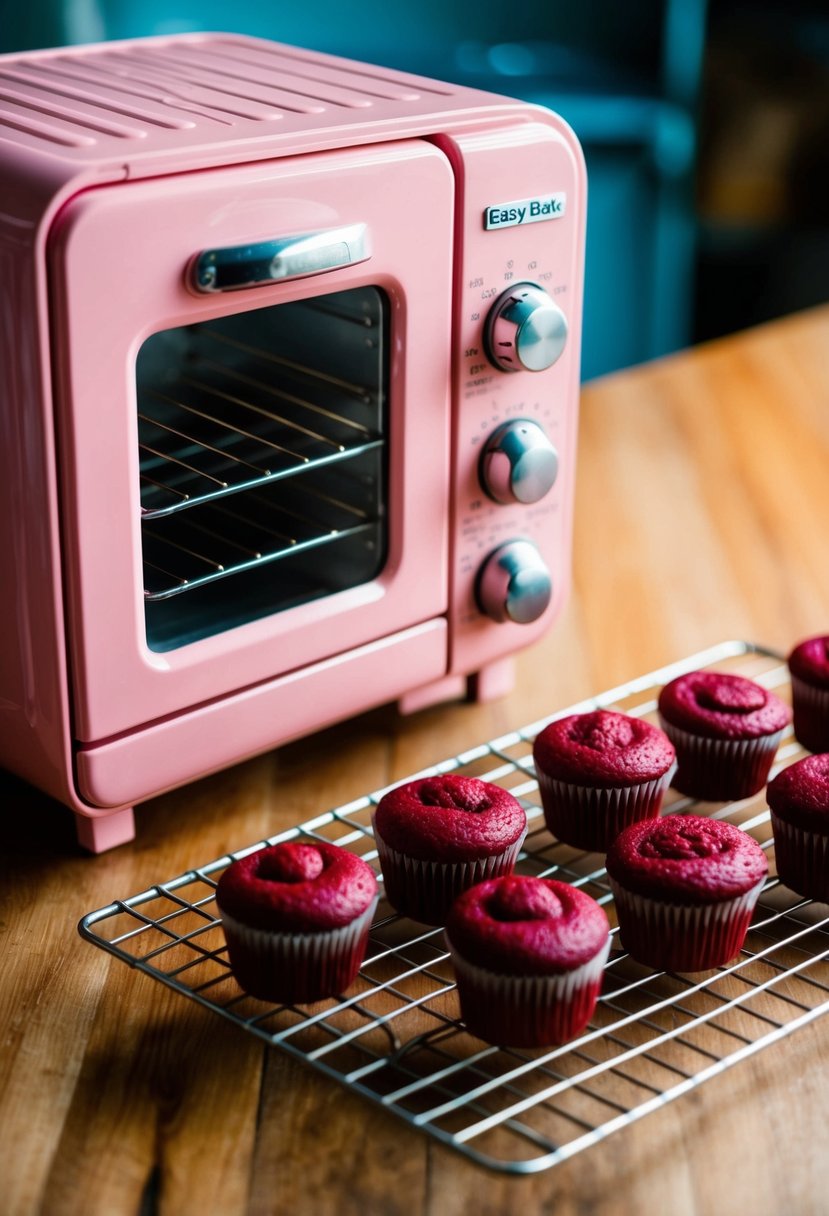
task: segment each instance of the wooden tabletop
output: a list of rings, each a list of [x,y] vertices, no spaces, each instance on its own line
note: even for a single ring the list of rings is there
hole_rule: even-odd
[[[489,705],[447,705],[403,719],[389,706],[145,804],[137,811],[137,841],[96,859],[79,853],[70,814],[12,777],[0,776],[0,804],[4,809],[0,1015],[0,1211],[10,1216],[248,1214],[457,1216],[497,1214],[708,1216],[826,1213],[829,1190],[829,1019],[822,1019],[546,1173],[516,1178],[486,1170],[433,1142],[369,1103],[80,940],[75,923],[88,911],[406,776],[432,763],[726,638],[747,638],[786,652],[796,640],[829,629],[829,307],[591,383],[583,391],[575,533],[574,591],[567,610],[548,638],[519,657],[517,687],[505,700]]]

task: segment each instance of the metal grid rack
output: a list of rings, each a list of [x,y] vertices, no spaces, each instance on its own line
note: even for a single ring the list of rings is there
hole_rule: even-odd
[[[313,486],[307,477],[286,496],[274,492],[246,493],[228,503],[211,501],[201,506],[199,512],[183,512],[156,529],[152,520],[143,524],[144,601],[158,602],[242,572],[354,537],[363,537],[376,546],[380,543],[380,511],[376,504],[365,506],[347,478],[334,483],[329,476],[324,489]],[[354,476],[350,482],[361,490]]]
[[[382,441],[370,427],[348,416],[347,407],[326,407],[311,400],[307,388],[290,392],[267,381],[271,366],[309,382],[324,381],[361,402],[372,400],[367,390],[262,351],[245,348],[250,357],[267,365],[257,378],[237,369],[218,365],[215,361],[194,357],[190,375],[181,375],[163,392],[156,388],[146,390],[138,416],[142,511],[143,519],[160,518],[230,494],[345,460],[382,446]],[[212,340],[218,343],[222,335],[211,334]]]
[[[142,518],[160,518],[254,486],[288,478],[383,446],[382,404],[384,395],[383,302],[375,291],[354,289],[327,298],[278,306],[153,334],[139,353],[138,426]]]
[[[606,908],[614,941],[595,1015],[584,1035],[566,1045],[544,1050],[502,1049],[470,1036],[460,1021],[451,968],[440,931],[400,918],[381,900],[361,976],[345,996],[306,1007],[271,1007],[244,994],[231,977],[213,895],[220,872],[236,857],[287,838],[323,839],[353,850],[377,867],[369,816],[383,790],[84,916],[78,928],[84,938],[271,1044],[276,1045],[482,1165],[519,1175],[548,1169],[678,1097],[732,1065],[784,1037],[829,1010],[829,908],[798,897],[770,873],[741,954],[727,966],[692,975],[653,972],[632,960],[618,945],[613,902],[600,855],[581,853],[554,840],[544,827],[532,765],[532,740],[551,717],[427,769],[479,777],[509,788],[527,809],[530,829],[517,871],[561,878],[585,889]],[[744,642],[728,642],[553,715],[605,707],[652,719],[659,687],[681,672],[709,666],[745,674],[788,698],[788,672],[779,655]],[[738,803],[701,805],[670,791],[664,813],[700,812],[736,823],[769,850],[773,849],[764,793]],[[804,752],[789,733],[781,742],[777,768],[799,759]]]

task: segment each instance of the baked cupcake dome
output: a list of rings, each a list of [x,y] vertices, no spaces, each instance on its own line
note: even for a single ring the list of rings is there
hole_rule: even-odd
[[[216,898],[227,943],[231,968],[242,989],[261,999],[281,1003],[305,1003],[342,993],[354,981],[365,953],[369,929],[378,898],[377,882],[371,867],[353,853],[327,842],[289,841],[254,852],[232,863],[219,879]]]
[[[788,663],[791,679],[794,728],[795,736],[802,745],[812,752],[829,752],[829,636],[816,636],[799,643],[789,655]]]
[[[760,790],[766,781],[783,731],[791,718],[790,710],[777,696],[753,681],[739,675],[707,671],[695,671],[676,678],[661,690],[658,701],[660,723],[676,749],[678,767],[672,783],[678,791],[698,799],[722,801],[748,797]]]
[[[821,753],[804,758],[784,769],[768,784],[767,795],[774,838],[777,873],[783,883],[798,894],[824,902],[829,901],[829,754]]]
[[[675,766],[675,749],[662,730],[643,720],[616,712],[600,710],[557,719],[538,734],[534,744],[533,755],[545,819],[551,833],[565,843],[590,851],[605,851],[611,841],[629,823],[658,815]]]
[[[605,865],[615,899],[621,942],[635,959],[659,970],[694,971],[720,966],[741,950],[750,919],[769,869],[765,854],[755,840],[732,824],[697,816],[673,815],[635,824],[624,830],[609,849]]]
[[[464,892],[451,907],[445,933],[455,970],[462,1017],[471,1033],[498,1045],[533,1047],[564,1043],[582,1032],[593,1013],[601,985],[603,969],[610,947],[608,919],[599,905],[583,891],[556,880],[512,875],[486,881]]]
[[[454,898],[469,886],[488,878],[511,872],[527,831],[526,813],[520,803],[504,788],[473,778],[446,774],[413,780],[386,792],[373,813],[372,822],[387,898],[397,912],[427,924],[442,924]]]

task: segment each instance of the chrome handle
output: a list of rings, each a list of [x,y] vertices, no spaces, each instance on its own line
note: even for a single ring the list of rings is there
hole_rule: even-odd
[[[193,287],[201,293],[212,293],[258,286],[316,274],[365,261],[371,256],[368,226],[361,223],[336,229],[295,235],[290,237],[244,245],[210,249],[201,252],[192,263],[191,280]]]

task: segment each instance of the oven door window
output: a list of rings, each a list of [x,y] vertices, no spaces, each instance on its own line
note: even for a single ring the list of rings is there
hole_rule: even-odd
[[[137,359],[137,385],[143,579],[147,645],[153,651],[167,651],[248,622],[372,580],[382,569],[387,553],[387,496],[388,302],[382,290],[364,287],[246,312],[156,333],[144,342]]]

